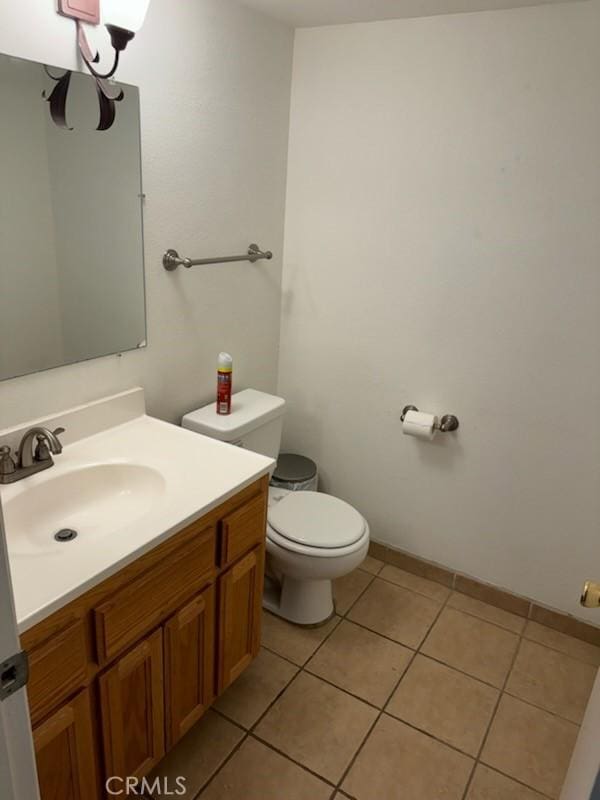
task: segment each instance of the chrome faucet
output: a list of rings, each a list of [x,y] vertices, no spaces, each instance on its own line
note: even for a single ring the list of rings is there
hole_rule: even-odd
[[[35,426],[28,430],[23,436],[16,454],[16,462],[11,453],[11,449],[7,446],[0,447],[0,484],[8,484],[16,482],[53,466],[52,455],[59,455],[62,451],[62,444],[57,437],[64,432],[64,428],[58,428],[53,431],[43,427]],[[34,437],[36,441],[35,450],[33,445]]]

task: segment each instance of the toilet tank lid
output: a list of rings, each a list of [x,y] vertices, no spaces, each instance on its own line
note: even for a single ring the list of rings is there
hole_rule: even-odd
[[[238,440],[250,431],[284,415],[285,399],[253,389],[247,389],[232,395],[232,410],[230,415],[217,415],[216,410],[216,401],[185,415],[182,419],[182,427],[192,430],[222,441],[231,442]]]

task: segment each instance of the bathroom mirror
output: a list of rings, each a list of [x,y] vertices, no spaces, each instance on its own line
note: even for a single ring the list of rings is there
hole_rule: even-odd
[[[117,105],[116,121],[108,131],[98,131],[99,109],[95,81],[88,75],[72,73],[66,107],[66,119],[71,131],[54,124],[47,99],[56,83],[51,76],[61,76],[65,70],[0,54],[0,380],[145,346],[146,332],[143,254],[139,95],[137,87],[122,85],[124,97]]]

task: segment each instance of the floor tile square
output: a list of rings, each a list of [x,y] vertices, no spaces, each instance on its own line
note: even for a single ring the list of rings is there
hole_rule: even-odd
[[[371,584],[350,611],[348,619],[412,648],[418,648],[437,616],[441,607],[440,603],[376,577]]]
[[[538,643],[562,652],[575,658],[598,667],[600,664],[600,647],[596,646],[554,630],[550,628],[530,620],[526,626],[524,633],[524,637]]]
[[[378,574],[384,565],[384,562],[380,560],[368,555],[362,563],[359,568],[374,575]]]
[[[479,764],[476,769],[466,800],[544,800],[543,796],[537,792],[518,783],[492,770],[484,765]]]
[[[414,655],[412,651],[371,631],[344,620],[307,664],[307,670],[379,707],[384,705]]]
[[[401,569],[391,565],[385,565],[379,574],[380,578],[418,593],[442,603],[447,599],[450,594],[450,589],[440,584]]]
[[[506,687],[506,691],[524,700],[541,707],[577,724],[582,721],[597,672],[597,668],[539,644],[523,639]]]
[[[558,798],[567,770],[578,732],[578,726],[508,695],[503,695],[486,741],[481,757],[482,762],[553,798]]]
[[[258,741],[249,737],[223,768],[219,772],[200,796],[199,800],[274,800],[279,797],[288,800],[328,800],[331,794],[332,787]]]
[[[215,703],[215,708],[233,721],[246,728],[251,728],[278,695],[292,679],[299,669],[286,660],[262,648],[258,655],[250,665]]]
[[[473,766],[473,760],[424,734],[384,714],[380,718],[359,754],[342,785],[342,789],[360,800],[378,800],[396,798],[404,800],[461,800]]]
[[[262,631],[262,642],[263,646],[300,666],[304,665],[314,652],[340,621],[340,617],[335,616],[324,625],[314,628],[301,627],[288,622],[281,618],[267,612],[263,612]]]
[[[526,619],[458,592],[453,592],[448,602],[448,606],[460,610],[514,632],[518,634],[521,634],[526,624]]]
[[[373,579],[373,576],[369,573],[360,569],[357,569],[347,575],[337,579],[333,583],[333,591],[336,614],[345,615]]]
[[[516,634],[457,610],[446,607],[429,634],[422,648],[423,653],[495,686],[501,688],[507,676],[520,639]]]
[[[490,686],[453,669],[423,656],[417,655],[386,707],[388,713],[473,756],[477,756],[497,703],[500,692]]]
[[[167,780],[170,786],[176,786],[175,779],[180,776],[186,778],[187,797],[193,798],[231,753],[244,736],[244,732],[239,728],[210,709],[204,716],[180,741],[158,765],[149,778],[150,783],[156,777]],[[162,798],[163,794],[156,794],[156,798]]]
[[[256,736],[266,741],[295,760],[333,783],[338,783],[378,714],[377,710],[361,701],[307,673],[300,673],[293,681],[255,729]]]

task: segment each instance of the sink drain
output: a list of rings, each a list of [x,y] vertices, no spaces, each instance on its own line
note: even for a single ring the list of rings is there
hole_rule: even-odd
[[[75,530],[69,529],[62,529],[53,535],[55,540],[62,543],[71,541],[76,538],[78,534]]]

